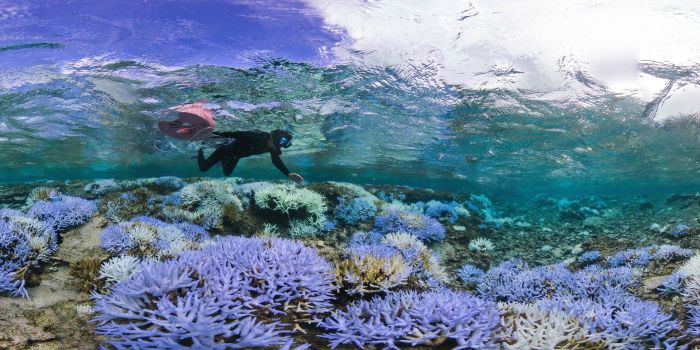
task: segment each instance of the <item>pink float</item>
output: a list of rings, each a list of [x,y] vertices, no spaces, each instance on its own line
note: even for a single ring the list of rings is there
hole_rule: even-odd
[[[215,126],[214,118],[212,112],[204,107],[202,102],[189,104],[175,107],[172,110],[176,111],[178,116],[176,120],[172,121],[159,121],[158,126],[159,130],[166,135],[180,140],[191,141],[200,141],[208,138],[214,130]]]

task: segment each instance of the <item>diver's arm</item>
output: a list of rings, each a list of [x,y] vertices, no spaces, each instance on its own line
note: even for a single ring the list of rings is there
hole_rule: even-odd
[[[289,172],[289,171],[286,167],[282,161],[280,156],[280,152],[271,151],[270,154],[271,154],[272,162],[288,179],[300,185],[303,184],[304,180],[303,177],[298,174]]]
[[[282,160],[280,156],[281,153],[273,151],[270,152],[272,162],[285,176],[289,176],[290,172],[286,167]]]

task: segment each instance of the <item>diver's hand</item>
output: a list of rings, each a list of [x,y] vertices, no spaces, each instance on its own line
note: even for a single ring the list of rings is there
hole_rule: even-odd
[[[289,173],[287,176],[289,180],[293,181],[298,184],[302,184],[304,181],[303,177],[298,174],[294,173]]]

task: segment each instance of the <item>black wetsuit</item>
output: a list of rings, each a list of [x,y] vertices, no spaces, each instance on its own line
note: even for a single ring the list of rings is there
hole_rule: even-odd
[[[200,171],[204,172],[208,170],[218,162],[222,162],[225,176],[229,176],[233,171],[238,163],[239,159],[269,152],[271,156],[272,162],[286,177],[290,172],[286,167],[279,156],[282,154],[281,148],[272,141],[273,147],[270,146],[272,135],[271,133],[260,131],[234,131],[232,132],[214,132],[213,135],[223,138],[229,139],[226,143],[218,147],[209,157],[205,159],[202,148],[198,152],[198,162]]]

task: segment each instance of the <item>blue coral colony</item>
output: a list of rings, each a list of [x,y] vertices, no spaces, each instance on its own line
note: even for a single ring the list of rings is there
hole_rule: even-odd
[[[460,200],[410,200],[400,191],[391,192],[347,183],[330,182],[304,187],[264,182],[245,182],[238,178],[222,180],[166,177],[127,181],[103,180],[90,183],[69,195],[54,187],[36,187],[21,208],[0,210],[0,293],[10,297],[31,298],[31,275],[42,275],[53,254],[80,226],[91,220],[108,220],[99,233],[99,247],[105,255],[93,284],[92,296],[82,310],[90,314],[91,328],[104,349],[242,349],[255,348],[408,349],[412,348],[465,349],[680,349],[695,347],[700,336],[700,255],[694,250],[671,244],[656,244],[612,252],[579,249],[576,256],[560,262],[532,266],[522,259],[494,259],[492,253],[499,242],[488,238],[488,233],[503,227],[526,227],[524,223],[500,216],[488,197],[472,195]],[[475,231],[465,249],[473,258],[466,264],[446,264],[439,256],[447,234]],[[560,200],[551,205],[563,215],[595,215],[595,205],[572,207],[572,201]],[[665,228],[671,241],[693,234],[691,226],[677,224]],[[650,291],[641,285],[655,271],[664,271],[664,278]]]

